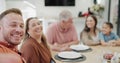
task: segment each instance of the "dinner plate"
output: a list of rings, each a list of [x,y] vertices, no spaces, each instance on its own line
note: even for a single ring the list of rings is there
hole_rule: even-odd
[[[71,45],[70,47],[71,49],[79,51],[78,50],[80,51],[81,50],[86,50],[90,48],[91,47],[84,45],[79,45],[81,44],[77,45]]]
[[[79,53],[72,51],[66,51],[58,53],[58,55],[60,58],[67,59],[74,59],[82,57],[83,56]]]
[[[58,56],[58,55],[57,53],[54,57],[55,59],[60,61],[70,63],[81,62],[86,60],[86,56],[82,55],[83,56],[75,59],[65,59]]]

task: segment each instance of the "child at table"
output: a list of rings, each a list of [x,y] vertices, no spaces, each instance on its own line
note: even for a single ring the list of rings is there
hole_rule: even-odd
[[[114,33],[112,31],[113,27],[112,23],[106,22],[102,25],[102,29],[99,35],[99,40],[100,38],[101,45],[107,46],[108,45],[113,46],[120,45],[120,40],[118,36]]]

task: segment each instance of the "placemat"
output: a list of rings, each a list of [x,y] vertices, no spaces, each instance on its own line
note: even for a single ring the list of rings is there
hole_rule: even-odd
[[[64,62],[78,62],[85,61],[86,60],[86,56],[82,55],[82,57],[75,59],[65,59],[61,58],[57,55],[56,54],[54,58],[57,60]]]

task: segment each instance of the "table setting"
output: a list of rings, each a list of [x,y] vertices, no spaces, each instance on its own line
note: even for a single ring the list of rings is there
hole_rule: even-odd
[[[86,60],[87,59],[85,55],[81,53],[88,52],[93,51],[91,50],[93,49],[88,46],[83,44],[79,44],[77,45],[71,45],[70,48],[71,49],[73,50],[69,51],[65,51],[59,52],[56,54],[55,54],[54,58],[59,61],[66,62],[81,62]]]

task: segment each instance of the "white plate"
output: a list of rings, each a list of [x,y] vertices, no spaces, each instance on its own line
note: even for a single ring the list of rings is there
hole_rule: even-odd
[[[70,48],[74,50],[85,50],[89,49],[89,46],[83,45],[71,45]]]
[[[83,56],[79,53],[71,51],[66,51],[58,53],[58,56],[62,58],[71,59],[75,59]]]

